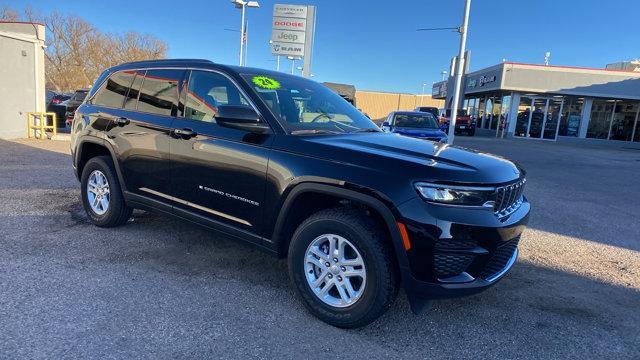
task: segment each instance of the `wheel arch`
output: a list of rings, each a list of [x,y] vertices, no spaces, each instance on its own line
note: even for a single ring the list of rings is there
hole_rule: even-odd
[[[126,190],[123,176],[114,150],[110,143],[104,141],[103,139],[91,137],[85,137],[78,145],[74,162],[76,170],[76,175],[79,180],[82,175],[82,172],[87,162],[93,157],[105,155],[111,157],[121,189],[124,191]]]
[[[383,222],[382,224],[390,239],[399,267],[408,267],[408,259],[403,244],[402,238],[392,211],[385,203],[371,195],[352,190],[325,184],[313,183],[302,183],[295,186],[288,194],[282,205],[274,227],[273,235],[271,239],[280,257],[285,257],[290,241],[290,237],[297,226],[297,222],[291,220],[295,214],[296,207],[299,206],[299,200],[311,197],[329,197],[339,203],[344,200],[365,206],[374,212],[374,216],[378,217]]]

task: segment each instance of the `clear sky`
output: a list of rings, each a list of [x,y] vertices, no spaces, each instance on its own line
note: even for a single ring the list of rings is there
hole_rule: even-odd
[[[423,82],[428,84],[427,94],[432,82],[440,80],[440,72],[448,69],[449,59],[457,53],[459,36],[452,31],[416,32],[417,28],[459,26],[465,0],[305,0],[283,1],[259,0],[261,8],[248,10],[249,28],[248,66],[275,68],[275,58],[269,53],[270,23],[274,3],[312,4],[318,7],[315,55],[312,70],[316,80],[355,84],[358,89],[420,93]],[[499,63],[503,60],[541,64],[545,51],[551,51],[551,65],[603,67],[606,63],[640,57],[640,41],[638,35],[640,0],[472,0],[468,45],[471,52],[471,69],[478,69]],[[240,11],[234,8],[229,0],[153,0],[111,0],[105,1],[83,0],[0,0],[0,5],[20,9],[28,5],[37,11],[47,13],[53,10],[79,15],[105,32],[122,32],[129,30],[152,34],[168,43],[170,57],[204,58],[233,65],[238,63],[239,33],[224,30],[240,28]],[[290,70],[290,61],[281,62],[281,69]]]

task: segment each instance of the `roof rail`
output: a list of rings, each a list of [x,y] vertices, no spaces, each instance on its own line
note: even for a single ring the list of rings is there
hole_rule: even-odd
[[[146,60],[129,62],[121,64],[122,65],[136,64],[161,63],[172,63],[189,62],[193,62],[208,63],[212,64],[213,62],[209,60],[203,59],[157,59],[155,60]]]

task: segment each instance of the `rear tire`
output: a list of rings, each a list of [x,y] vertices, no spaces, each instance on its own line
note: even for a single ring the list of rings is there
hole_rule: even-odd
[[[360,211],[345,207],[322,210],[309,217],[296,230],[292,238],[288,254],[289,275],[303,303],[310,312],[323,321],[334,326],[344,328],[354,328],[367,325],[383,314],[390,306],[397,296],[399,285],[399,277],[393,250],[385,237],[385,232],[370,218]],[[334,241],[333,248],[339,249],[331,254],[330,245]],[[315,282],[319,282],[319,286],[313,287]]]
[[[81,194],[83,206],[90,221],[95,225],[101,227],[115,227],[125,224],[131,216],[133,209],[126,205],[124,199],[112,160],[109,156],[100,156],[89,159],[84,167],[81,178]]]

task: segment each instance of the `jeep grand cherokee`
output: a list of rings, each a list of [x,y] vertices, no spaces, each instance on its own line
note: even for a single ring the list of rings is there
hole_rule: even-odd
[[[306,308],[321,320],[339,327],[362,327],[380,316],[393,302],[401,286],[405,290],[413,310],[418,312],[427,300],[478,292],[497,282],[510,269],[516,258],[518,241],[527,221],[530,206],[523,194],[526,174],[520,167],[503,158],[435,142],[416,139],[383,132],[365,116],[330,89],[307,79],[265,70],[220,65],[204,60],[160,60],[122,64],[104,71],[73,118],[71,142],[73,165],[81,186],[82,202],[90,220],[97,226],[110,227],[125,224],[135,208],[157,211],[182,218],[246,241],[270,253],[288,259],[290,279]]]

